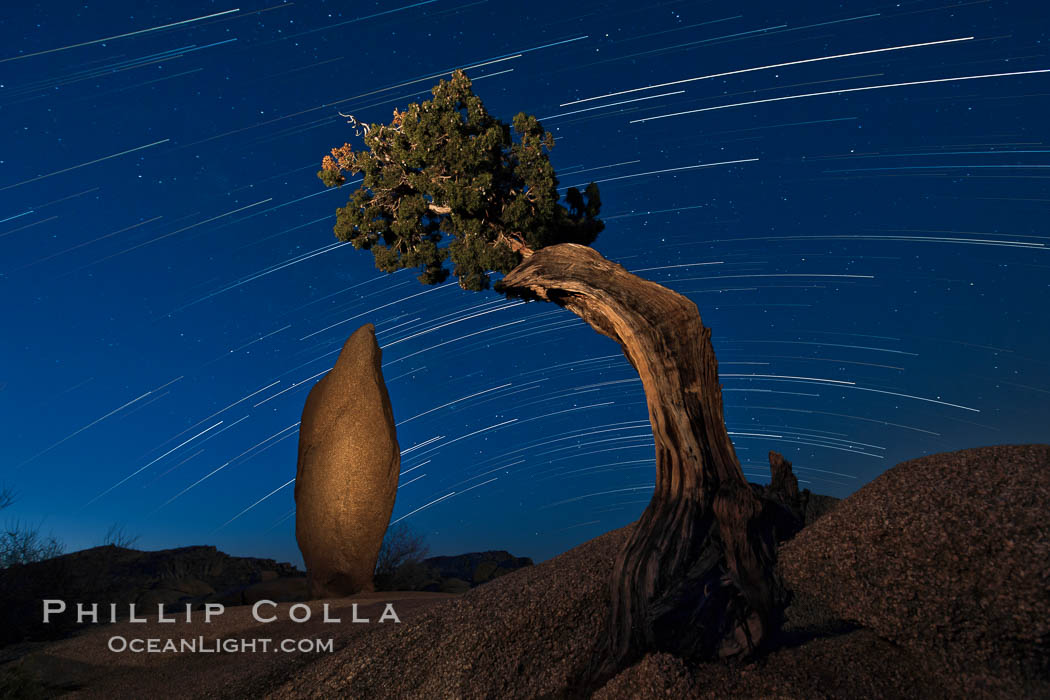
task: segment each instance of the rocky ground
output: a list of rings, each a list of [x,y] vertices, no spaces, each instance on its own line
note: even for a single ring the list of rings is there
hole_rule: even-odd
[[[618,675],[594,696],[603,700],[670,698],[1050,698],[1050,497],[1050,445],[992,447],[933,456],[896,466],[819,518],[780,550],[780,568],[795,596],[782,634],[769,652],[743,665],[689,664],[666,654],[651,654]],[[249,608],[228,609],[222,627],[210,626],[206,633],[238,637],[323,635],[337,638],[334,652],[317,654],[114,655],[103,647],[115,630],[101,627],[23,655],[18,674],[28,684],[50,683],[53,690],[78,688],[72,697],[475,698],[563,698],[568,678],[585,659],[602,628],[610,570],[630,528],[607,533],[546,562],[514,571],[460,595],[379,593],[357,601],[375,614],[388,599],[396,606],[402,624],[302,626],[286,621],[262,626],[251,619]],[[180,634],[204,633],[203,623],[181,629]],[[353,599],[328,601],[345,612]]]

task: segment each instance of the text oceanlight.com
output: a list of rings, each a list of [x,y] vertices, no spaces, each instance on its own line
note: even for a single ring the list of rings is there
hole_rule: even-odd
[[[233,653],[276,652],[295,653],[330,652],[334,651],[334,640],[308,638],[275,640],[268,638],[244,639],[208,639],[202,636],[188,639],[128,638],[121,636],[114,636],[109,638],[108,647],[111,652],[152,653]]]

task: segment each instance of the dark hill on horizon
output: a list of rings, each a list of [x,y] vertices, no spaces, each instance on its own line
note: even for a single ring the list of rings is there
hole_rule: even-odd
[[[516,557],[504,550],[475,552],[451,556],[434,556],[423,560],[422,565],[431,571],[441,582],[425,586],[420,590],[428,590],[450,592],[461,592],[487,582],[521,568],[534,565],[533,559],[526,557]]]

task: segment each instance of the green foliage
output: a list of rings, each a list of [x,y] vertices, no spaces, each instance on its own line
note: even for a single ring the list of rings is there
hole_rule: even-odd
[[[377,268],[389,272],[408,267],[420,267],[419,280],[427,285],[441,283],[454,273],[462,288],[477,291],[489,288],[491,272],[507,273],[529,252],[560,243],[591,244],[605,226],[598,218],[600,199],[597,185],[590,183],[583,194],[571,187],[566,194],[567,208],[559,203],[558,182],[548,156],[555,142],[534,116],[518,113],[510,126],[488,114],[462,70],[432,89],[433,100],[410,104],[404,112],[395,111],[390,125],[369,124],[363,138],[368,150],[355,152],[348,143],[324,157],[318,176],[328,187],[343,185],[347,175],[363,174],[361,186],[351,194],[347,205],[338,209],[334,231],[338,239],[373,252]]]

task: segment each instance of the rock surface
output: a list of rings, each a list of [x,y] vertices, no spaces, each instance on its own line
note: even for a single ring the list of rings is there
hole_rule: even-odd
[[[381,354],[372,324],[365,324],[348,338],[333,368],[310,391],[302,414],[295,493],[296,509],[296,537],[307,568],[311,595],[318,598],[344,596],[372,590],[374,566],[394,506],[400,465],[400,455],[392,409],[381,370]]]
[[[75,552],[44,561],[0,570],[0,646],[28,639],[58,639],[77,630],[75,614],[57,615],[45,626],[42,620],[42,599],[64,599],[72,612],[76,602],[99,603],[100,614],[109,610],[109,604],[117,603],[122,612],[119,616],[126,618],[129,604],[134,603],[139,611],[150,610],[155,613],[157,604],[199,606],[204,603],[239,596],[241,591],[264,582],[286,586],[302,585],[303,573],[291,565],[267,559],[232,557],[211,546],[198,546],[156,551],[141,551],[108,545]]]
[[[439,603],[397,629],[377,628],[336,653],[313,660],[284,683],[268,688],[268,696],[275,699],[353,697],[381,700],[517,698],[562,698],[574,668],[586,661],[608,605],[608,580],[617,552],[630,535],[630,526],[593,539],[551,560],[514,572],[447,602]],[[842,620],[817,599],[800,592],[786,610],[786,622],[772,652],[736,666],[719,663],[690,664],[670,654],[651,654],[619,674],[593,696],[600,700],[699,699],[795,700],[868,698],[950,700],[962,697],[985,700],[1009,697],[1048,697],[1050,682],[1023,690],[1008,678],[958,673],[945,667],[935,657],[895,645],[871,631]]]
[[[963,675],[982,665],[994,674],[1036,680],[1050,677],[1050,445],[984,447],[930,456],[899,464],[850,496],[781,549],[779,568],[791,588],[819,598],[838,615],[869,628],[882,637],[923,654],[935,654]]]
[[[398,626],[373,626],[370,632],[345,649],[316,660],[267,696],[273,698],[368,698],[372,700],[419,698],[528,698],[555,697],[567,686],[571,673],[588,659],[596,637],[601,631],[609,603],[609,582],[614,559],[630,534],[631,527],[614,530],[543,563],[519,569],[424,611],[417,619]]]

